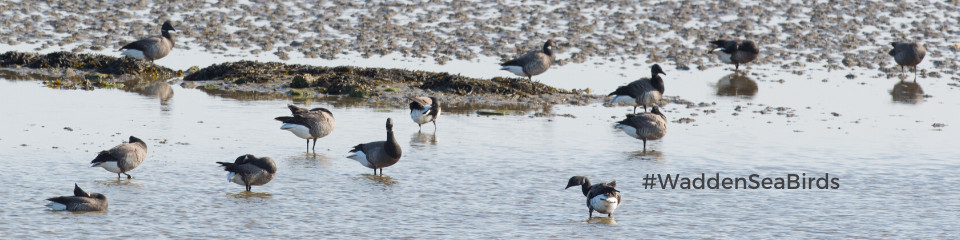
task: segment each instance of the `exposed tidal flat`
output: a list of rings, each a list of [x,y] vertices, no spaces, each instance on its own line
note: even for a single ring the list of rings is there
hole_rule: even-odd
[[[136,238],[440,238],[444,239],[555,238],[951,238],[958,235],[960,206],[956,141],[958,94],[958,1],[720,1],[504,1],[424,2],[278,1],[94,2],[0,1],[0,66],[0,161],[9,167],[1,176],[0,239],[129,237]],[[664,65],[666,94],[660,105],[670,125],[667,135],[642,151],[641,142],[613,128],[633,107],[604,104],[613,89],[648,74],[652,63]],[[738,177],[830,176],[838,182],[836,189],[646,189],[642,180],[648,174]],[[282,130],[274,117],[288,115],[288,104],[329,109],[337,119],[337,129],[319,141],[316,153],[303,152],[303,141]],[[396,140],[403,149],[403,158],[378,178],[345,155],[355,144],[383,139],[385,118],[393,118]],[[148,156],[129,181],[88,164],[98,151],[117,145],[132,134],[148,143]],[[247,153],[274,158],[278,169],[274,180],[249,192],[226,180],[219,164]],[[615,181],[624,200],[612,217],[588,219],[580,189],[561,189],[573,175],[589,176],[595,183]],[[170,55],[153,63],[119,57],[118,47],[142,37],[157,35],[159,21],[168,19],[177,27],[177,44]],[[557,65],[529,81],[498,70],[500,62],[538,48],[547,38],[558,41]],[[69,194],[73,184],[110,197],[110,208],[107,212],[66,213],[44,210],[44,198]],[[760,45],[760,57],[736,73],[707,52],[709,41],[718,38],[753,39]],[[915,82],[887,55],[891,41],[921,41],[929,48]],[[439,96],[445,105],[436,130],[410,122],[407,96]]]

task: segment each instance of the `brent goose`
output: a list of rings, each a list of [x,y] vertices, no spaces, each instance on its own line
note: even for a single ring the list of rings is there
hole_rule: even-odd
[[[647,140],[656,140],[665,136],[667,129],[667,121],[664,115],[660,111],[658,107],[653,107],[650,113],[628,114],[626,119],[619,121],[615,128],[620,129],[629,136],[643,140],[644,152],[646,149],[646,144]]]
[[[234,163],[226,162],[216,162],[226,168],[225,171],[228,171],[227,178],[228,182],[232,182],[246,187],[246,191],[250,191],[252,186],[256,185],[257,186],[263,185],[271,181],[276,174],[277,168],[274,162],[271,158],[267,157],[258,158],[251,154],[247,154],[237,158]]]
[[[127,176],[128,180],[133,177],[125,172],[127,172],[139,166],[144,160],[146,155],[147,147],[146,143],[140,139],[130,135],[128,143],[121,144],[105,151],[101,151],[94,160],[91,161],[91,167],[101,167],[113,173],[117,173],[119,179],[121,173]]]
[[[752,61],[756,59],[759,53],[759,51],[755,43],[750,40],[745,40],[741,42],[733,40],[721,40],[710,41],[714,48],[709,51],[711,52],[715,52],[724,63],[735,64],[735,70],[738,70],[740,64],[744,64]]]
[[[532,81],[532,76],[538,75],[548,70],[555,60],[555,55],[552,49],[557,46],[553,40],[547,40],[541,50],[529,52],[517,58],[500,64],[503,67],[499,70],[506,70],[519,76],[524,77],[528,77],[528,80]]]
[[[433,97],[410,97],[410,115],[413,121],[422,129],[422,125],[429,122],[433,122],[436,131],[436,120],[441,111],[441,107],[437,98]]]
[[[124,51],[120,54],[127,56],[152,61],[165,57],[171,51],[174,46],[175,39],[174,36],[169,33],[169,31],[176,31],[172,26],[169,20],[163,23],[161,30],[161,36],[155,36],[142,39],[128,44],[119,49]]]
[[[621,197],[620,192],[614,188],[616,188],[616,181],[591,185],[591,184],[588,178],[584,176],[574,176],[570,178],[566,189],[574,186],[581,185],[583,194],[587,197],[586,205],[589,209],[589,217],[592,218],[593,211],[603,214],[607,214],[609,218],[620,203]]]
[[[643,106],[646,113],[648,105],[658,105],[664,91],[664,80],[658,75],[661,74],[666,75],[658,64],[654,64],[651,68],[651,78],[642,78],[628,84],[628,85],[619,87],[613,92],[608,95],[611,96],[616,96],[611,99],[610,103],[616,103],[629,104],[634,106],[634,113],[636,113],[637,106]]]
[[[901,66],[901,75],[903,72],[905,66],[909,66],[914,68],[915,77],[913,81],[916,81],[917,68],[916,67],[923,59],[925,55],[926,49],[922,44],[916,43],[892,42],[893,49],[889,53],[889,55],[893,56],[897,64]]]
[[[50,198],[46,199],[51,202],[45,205],[55,211],[61,211],[65,210],[70,211],[103,211],[108,209],[108,202],[106,197],[99,193],[91,193],[89,194],[84,191],[75,183],[74,196],[63,196]]]
[[[380,169],[380,174],[382,177],[382,168],[391,166],[398,162],[401,157],[402,153],[400,146],[396,140],[392,129],[393,125],[391,117],[386,120],[387,141],[379,141],[355,145],[349,152],[354,153],[346,157],[356,160],[361,163],[363,166],[374,169],[374,175],[378,174],[376,169]]]
[[[280,129],[289,131],[301,138],[306,139],[308,151],[310,150],[310,139],[314,139],[313,147],[314,153],[317,139],[329,135],[334,129],[336,122],[331,112],[324,108],[315,108],[309,110],[292,105],[287,105],[292,113],[293,117],[287,116],[277,117],[274,119],[284,123]]]

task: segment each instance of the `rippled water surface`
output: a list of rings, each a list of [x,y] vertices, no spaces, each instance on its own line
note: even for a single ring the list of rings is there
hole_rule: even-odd
[[[722,237],[774,238],[783,236],[881,238],[886,237],[948,238],[960,235],[960,197],[956,140],[958,92],[940,79],[920,79],[917,86],[862,74],[850,81],[840,73],[813,72],[802,76],[755,69],[758,75],[728,76],[728,69],[668,73],[667,94],[692,101],[695,106],[665,105],[668,120],[693,119],[690,123],[671,122],[665,139],[650,142],[645,154],[640,143],[612,127],[631,107],[605,107],[600,105],[547,107],[551,113],[575,117],[531,117],[539,108],[509,116],[441,115],[436,133],[429,124],[420,133],[405,109],[363,106],[346,107],[326,101],[295,102],[301,105],[330,108],[337,120],[336,131],[319,141],[316,154],[305,152],[305,142],[280,128],[274,117],[288,115],[289,100],[239,100],[233,95],[213,95],[172,84],[173,97],[134,87],[88,91],[51,89],[34,80],[0,80],[0,159],[7,168],[0,176],[0,223],[4,238],[75,238],[80,231],[84,237],[187,238],[267,237],[456,238],[605,238]],[[666,174],[783,177],[787,174],[839,177],[839,190],[683,190],[643,189],[644,174]],[[393,118],[404,156],[397,165],[384,169],[384,178],[369,175],[372,171],[345,157],[354,144],[385,139],[384,119]],[[228,183],[216,161],[230,161],[245,153],[273,157],[279,168],[276,179],[245,194],[239,185]],[[131,135],[143,138],[149,145],[147,160],[130,173],[135,179],[118,181],[115,174],[88,165],[98,152],[118,144]],[[611,218],[588,219],[583,197],[578,189],[562,189],[572,175],[585,175],[595,182],[616,180],[624,202]],[[109,197],[110,211],[78,214],[46,211],[44,198],[71,194],[73,184]],[[927,96],[911,94],[918,86]]]

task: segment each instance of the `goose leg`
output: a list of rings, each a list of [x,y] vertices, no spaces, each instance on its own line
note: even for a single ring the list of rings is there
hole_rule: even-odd
[[[647,140],[644,138],[643,140],[642,138],[643,144],[643,152],[646,152],[646,144]]]
[[[118,177],[119,180],[121,177],[120,173],[117,173]]]
[[[127,176],[127,179],[131,179],[132,177],[132,176],[126,173],[122,173]]]
[[[916,82],[918,71],[916,66],[914,66],[914,74],[915,72],[914,82]]]
[[[634,106],[633,111],[634,114],[636,114],[636,112],[637,106]]]
[[[422,124],[419,124],[418,122],[418,127],[421,131],[422,129]]]
[[[434,128],[435,132],[437,128],[436,120],[433,121]]]
[[[738,71],[739,67],[739,64],[735,64],[735,71]]]
[[[246,191],[250,192],[251,190],[251,186],[249,185],[244,186],[246,187]]]
[[[612,213],[608,213],[608,218],[612,217]]]
[[[317,142],[317,138],[314,138],[313,145],[312,150],[313,148],[314,153],[315,152],[316,142]],[[309,140],[308,141],[309,143]]]
[[[588,217],[591,218],[592,218],[592,212],[594,211],[592,207],[590,208],[589,209],[589,213]]]
[[[310,140],[308,139],[306,140],[307,148],[307,152],[311,151],[310,150]]]

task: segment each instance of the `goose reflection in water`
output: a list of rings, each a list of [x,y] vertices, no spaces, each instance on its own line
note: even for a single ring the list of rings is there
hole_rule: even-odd
[[[419,143],[417,144],[413,144],[416,145],[423,145],[425,144],[436,145],[438,142],[437,136],[435,132],[433,133],[429,133],[417,132],[411,135],[410,143]]]
[[[717,93],[718,96],[746,96],[751,97],[757,94],[758,90],[758,86],[756,82],[745,75],[734,73],[723,77],[716,83]]]
[[[174,93],[171,87],[167,82],[163,81],[137,81],[132,84],[130,89],[134,92],[146,96],[151,97],[155,97],[160,99],[162,105],[166,104],[168,100],[172,98]]]
[[[912,104],[916,104],[922,102],[924,98],[924,93],[920,85],[915,82],[901,81],[894,85],[892,90],[890,92],[894,101],[899,102]]]

